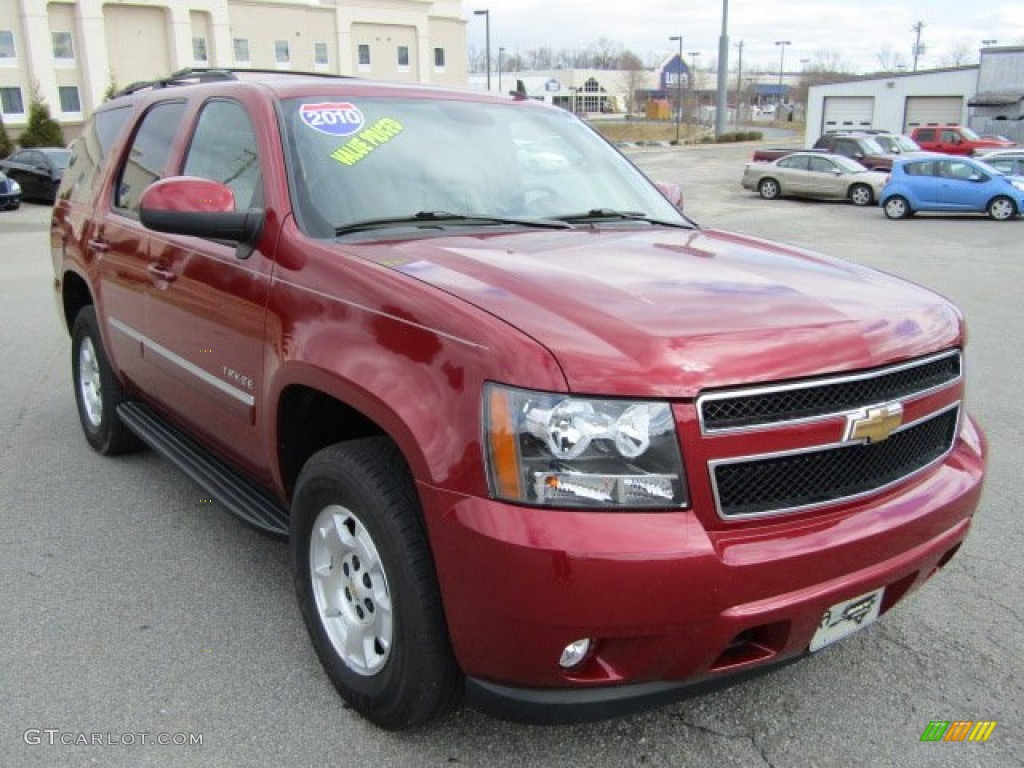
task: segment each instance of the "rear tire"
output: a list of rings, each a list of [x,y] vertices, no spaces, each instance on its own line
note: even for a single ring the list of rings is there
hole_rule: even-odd
[[[891,219],[903,219],[909,217],[912,212],[908,201],[903,196],[895,195],[886,199],[883,204],[884,211],[886,216]]]
[[[1003,196],[997,196],[990,201],[987,206],[988,215],[993,219],[999,221],[1006,221],[1014,218],[1018,213],[1015,203],[1009,197]]]
[[[781,189],[779,184],[774,178],[765,178],[760,181],[758,185],[758,190],[760,195],[763,199],[770,200],[778,199],[781,195]]]
[[[293,574],[299,605],[314,647],[331,682],[346,701],[365,718],[385,729],[403,729],[440,717],[455,705],[462,690],[462,678],[451,650],[437,580],[414,486],[398,449],[386,438],[369,438],[331,445],[312,456],[300,472],[292,505],[290,540]]]
[[[136,451],[142,447],[141,441],[121,421],[115,409],[126,399],[119,381],[109,364],[99,330],[94,307],[90,305],[80,310],[74,321],[72,332],[72,374],[78,413],[86,439],[94,450],[103,455],[115,455]]]
[[[874,194],[871,188],[865,184],[853,184],[850,189],[848,196],[850,201],[855,205],[861,207],[867,206],[875,203]]]

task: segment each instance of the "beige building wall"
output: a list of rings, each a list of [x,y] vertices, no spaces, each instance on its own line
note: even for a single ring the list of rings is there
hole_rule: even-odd
[[[468,16],[460,0],[124,0],[0,0],[0,109],[9,133],[15,138],[24,127],[34,86],[71,139],[111,85],[118,87],[163,76],[185,67],[223,67],[322,72],[378,79],[467,87],[466,27]]]

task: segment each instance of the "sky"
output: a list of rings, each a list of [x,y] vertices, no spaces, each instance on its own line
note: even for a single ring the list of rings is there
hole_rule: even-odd
[[[902,63],[911,69],[916,34],[912,28],[922,21],[921,42],[925,49],[918,59],[918,70],[953,65],[953,54],[959,50],[962,63],[976,63],[983,40],[996,40],[998,45],[1024,45],[1024,0],[984,0],[976,4],[967,0],[728,0],[729,69],[736,69],[737,43],[743,42],[743,69],[749,71],[758,64],[766,71],[777,71],[783,57],[786,72],[796,72],[818,60],[841,61],[844,71],[863,73],[880,70],[880,57],[891,64]],[[617,42],[649,63],[678,52],[679,43],[667,38],[682,35],[686,62],[692,62],[690,52],[699,52],[696,62],[699,70],[717,61],[723,4],[717,0],[465,0],[468,47],[482,52],[486,46],[485,17],[472,15],[472,10],[489,10],[492,57],[501,46],[508,52],[522,52],[544,46],[556,49],[584,49],[602,38]],[[789,46],[775,46],[781,40],[791,41]]]

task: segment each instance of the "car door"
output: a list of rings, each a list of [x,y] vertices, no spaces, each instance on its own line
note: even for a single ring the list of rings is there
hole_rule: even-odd
[[[989,177],[967,161],[959,159],[948,159],[937,163],[940,169],[941,180],[938,186],[937,206],[945,210],[983,210],[985,206],[985,182],[989,181]]]
[[[144,298],[153,277],[149,269],[150,235],[139,222],[138,210],[141,194],[148,185],[165,175],[175,137],[185,114],[186,103],[182,100],[157,103],[144,114],[117,167],[108,205],[105,201],[98,210],[96,227],[85,243],[86,257],[97,265],[99,289],[103,299],[97,305],[102,308],[108,353],[121,373],[144,390],[146,386]]]
[[[808,194],[810,187],[808,176],[808,157],[804,155],[791,155],[778,161],[776,167],[778,178],[783,194],[801,196]]]
[[[842,183],[838,168],[832,159],[822,157],[811,157],[809,163],[808,184],[810,193],[816,197],[829,198],[844,197],[844,193],[840,190]]]
[[[219,448],[220,452],[252,469],[263,464],[258,459],[262,444],[255,438],[256,402],[262,391],[264,320],[272,263],[259,249],[241,259],[235,243],[152,232],[149,268],[153,276],[146,294],[147,359],[153,368],[147,391],[188,428]],[[213,98],[202,105],[179,170],[182,175],[202,177],[228,184],[234,192],[237,210],[262,206],[263,182],[258,141],[247,109],[236,100]]]

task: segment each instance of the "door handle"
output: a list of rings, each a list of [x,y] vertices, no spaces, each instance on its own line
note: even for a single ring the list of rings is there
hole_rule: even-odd
[[[87,240],[87,244],[91,250],[98,253],[106,253],[110,251],[110,245],[105,240],[95,238]]]
[[[150,264],[147,269],[148,272],[153,279],[166,282],[173,282],[177,277],[176,273],[163,265],[155,264]]]

